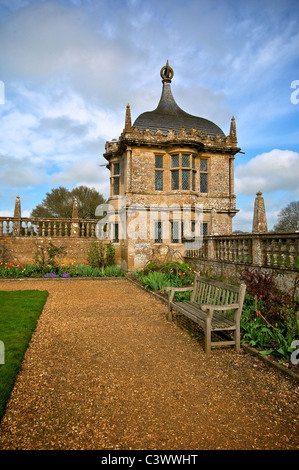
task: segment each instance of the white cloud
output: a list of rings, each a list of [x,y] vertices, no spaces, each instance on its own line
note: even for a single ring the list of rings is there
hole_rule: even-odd
[[[0,5],[0,48],[1,78],[5,85],[6,103],[2,107],[0,153],[3,157],[1,188],[32,184],[36,181],[45,185],[57,182],[74,185],[85,182],[108,190],[106,174],[92,171],[103,151],[105,141],[119,136],[123,128],[126,104],[130,102],[133,121],[142,112],[152,110],[157,106],[161,92],[160,69],[167,59],[175,72],[172,87],[174,97],[180,107],[187,112],[212,120],[228,134],[231,115],[236,115],[238,135],[241,147],[261,148],[254,160],[236,168],[236,193],[255,195],[257,190],[270,193],[285,190],[296,194],[295,178],[298,173],[298,153],[290,150],[275,150],[261,155],[262,150],[281,146],[298,151],[298,132],[294,125],[296,107],[290,103],[290,82],[297,78],[298,38],[298,2],[263,0],[259,2],[201,1],[193,0],[183,3],[178,0],[149,1],[133,0],[120,0],[95,2],[91,0],[1,0]],[[18,177],[24,170],[24,179]]]
[[[75,164],[67,166],[62,172],[56,173],[52,175],[52,179],[54,183],[60,183],[64,182],[68,184],[75,182],[79,180],[83,180],[87,183],[99,182],[99,180],[107,178],[107,176],[109,180],[109,172],[101,167],[99,165],[99,161],[92,159],[86,159],[83,161],[76,162]]]
[[[246,194],[250,195],[254,194],[258,191],[265,193],[269,193],[279,191],[287,191],[295,195],[299,196],[299,186],[298,182],[299,168],[299,153],[288,150],[273,149],[269,152],[258,155],[246,163],[237,167],[235,173],[235,189],[237,194]]]
[[[10,156],[6,156],[0,155],[1,162],[0,173],[0,177],[1,187],[22,188],[26,188],[35,186],[41,184],[46,181],[47,177],[45,169],[36,166],[29,160],[31,159],[26,159],[23,163],[18,159],[14,157]]]

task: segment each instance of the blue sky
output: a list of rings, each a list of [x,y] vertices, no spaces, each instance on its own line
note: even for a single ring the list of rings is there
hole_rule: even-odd
[[[0,215],[12,215],[16,196],[21,196],[22,215],[27,216],[51,189],[60,185],[72,188],[80,184],[94,187],[107,197],[109,188],[109,172],[99,164],[105,163],[103,156],[106,141],[118,137],[123,130],[126,104],[130,103],[133,122],[140,113],[156,108],[161,94],[160,69],[168,59],[174,71],[171,90],[178,105],[188,113],[212,120],[228,135],[231,117],[236,117],[238,144],[246,154],[237,154],[235,162],[235,189],[239,213],[233,220],[234,230],[251,231],[254,199],[257,191],[262,190],[265,200],[269,229],[276,222],[279,211],[289,203],[299,198],[299,59],[299,1],[283,0],[236,1],[224,0],[61,0],[54,1],[0,0],[0,79],[4,87],[4,97],[0,95],[1,130],[0,135]]]

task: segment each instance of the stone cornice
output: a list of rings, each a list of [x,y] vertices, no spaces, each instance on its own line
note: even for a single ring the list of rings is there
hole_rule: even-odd
[[[237,147],[237,140],[229,136],[223,138],[219,135],[214,136],[208,135],[203,135],[202,132],[194,129],[187,130],[183,127],[177,132],[170,128],[165,135],[161,129],[159,129],[153,132],[149,129],[142,131],[136,126],[128,130],[125,129],[120,136],[118,141],[106,142],[104,157],[108,160],[113,156],[117,156],[118,154],[123,152],[126,146],[137,146],[144,145],[153,147],[186,146],[190,146],[195,147],[203,151],[229,153],[234,155],[240,151],[241,149]]]

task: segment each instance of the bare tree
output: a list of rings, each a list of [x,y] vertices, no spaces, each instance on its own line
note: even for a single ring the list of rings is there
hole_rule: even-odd
[[[293,201],[284,208],[281,211],[278,215],[278,221],[272,230],[280,232],[288,232],[299,231],[299,201]]]

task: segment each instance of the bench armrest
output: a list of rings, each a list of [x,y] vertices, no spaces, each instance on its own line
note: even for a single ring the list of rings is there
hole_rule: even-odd
[[[181,292],[193,290],[193,286],[188,287],[179,288],[173,287],[166,287],[165,291],[167,292],[170,291],[169,302],[172,302],[174,295],[175,292]]]

